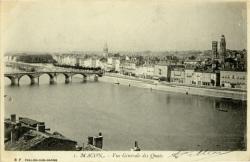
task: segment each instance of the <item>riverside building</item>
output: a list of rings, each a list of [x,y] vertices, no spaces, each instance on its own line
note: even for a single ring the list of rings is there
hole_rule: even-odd
[[[182,83],[183,84],[185,80],[185,69],[183,68],[173,68],[175,69],[171,70],[171,77],[170,82],[177,83]]]
[[[107,58],[106,71],[120,72],[120,59],[115,57],[109,57]]]
[[[220,86],[222,87],[233,88],[246,89],[247,87],[247,72],[241,71],[220,71]]]
[[[169,65],[167,64],[158,64],[154,66],[154,76],[156,79],[161,78],[165,79],[164,80],[169,82],[170,81],[171,69]]]
[[[136,67],[136,76],[149,79],[152,79],[154,75],[154,66],[150,64],[144,64],[146,65]]]
[[[219,86],[219,73],[207,70],[203,71],[202,70],[198,70],[193,73],[193,79],[192,84],[199,86],[211,86],[216,87],[214,86]]]
[[[127,61],[120,65],[121,71],[120,72],[125,75],[134,76],[136,75],[136,65],[135,61]]]
[[[193,83],[193,78],[194,72],[194,68],[186,68],[185,71],[185,79],[184,83],[188,85],[194,84]]]

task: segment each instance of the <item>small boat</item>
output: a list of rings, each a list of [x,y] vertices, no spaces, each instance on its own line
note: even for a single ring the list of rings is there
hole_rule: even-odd
[[[118,80],[113,84],[115,84],[119,85],[120,84]]]

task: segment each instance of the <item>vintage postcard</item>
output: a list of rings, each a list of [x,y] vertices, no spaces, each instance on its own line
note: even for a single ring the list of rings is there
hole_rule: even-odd
[[[248,10],[250,5],[249,1],[230,1],[216,0],[210,1],[192,0],[188,1],[156,0],[58,0],[4,0],[0,2],[1,96],[1,162],[43,162],[92,161],[243,161],[250,160],[249,143],[247,86],[248,78],[248,27],[247,20]]]

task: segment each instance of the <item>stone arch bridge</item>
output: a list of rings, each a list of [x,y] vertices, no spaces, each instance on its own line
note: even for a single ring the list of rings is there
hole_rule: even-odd
[[[65,82],[66,84],[71,82],[73,76],[79,74],[83,76],[83,82],[86,82],[88,76],[94,76],[94,81],[98,81],[98,77],[102,77],[103,73],[102,71],[97,71],[91,70],[93,71],[88,70],[90,71],[69,71],[71,72],[63,71],[45,72],[19,72],[9,73],[5,73],[4,76],[5,77],[9,78],[11,81],[11,85],[19,85],[19,83],[20,79],[24,76],[28,76],[30,79],[30,84],[33,85],[37,83],[38,85],[39,83],[39,77],[45,74],[46,74],[50,77],[49,82],[50,84],[54,84],[55,83],[55,79],[59,74],[63,74],[65,77]]]

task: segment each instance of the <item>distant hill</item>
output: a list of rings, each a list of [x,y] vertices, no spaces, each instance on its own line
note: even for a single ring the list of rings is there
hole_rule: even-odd
[[[114,54],[120,53],[118,54],[122,55],[126,55],[131,56],[135,55],[150,56],[171,56],[184,57],[197,56],[203,54],[208,55],[206,54],[212,53],[208,50],[204,51],[196,50],[176,51],[153,51],[148,50],[144,51],[133,51],[135,52],[129,51],[112,51],[109,53]],[[83,55],[101,55],[104,53],[101,51],[66,51],[64,52],[9,52],[4,54],[7,55],[43,55],[47,55],[64,54]]]

